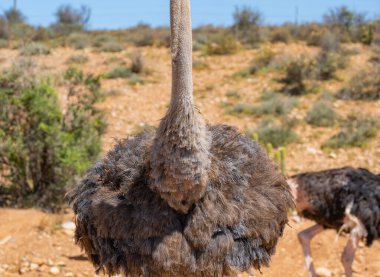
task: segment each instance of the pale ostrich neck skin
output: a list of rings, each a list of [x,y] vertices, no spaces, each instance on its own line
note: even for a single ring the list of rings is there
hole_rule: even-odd
[[[202,118],[194,107],[193,98],[192,65],[192,35],[190,11],[190,0],[171,0],[170,4],[171,20],[171,44],[172,66],[172,90],[170,106],[166,115],[161,122],[157,131],[151,155],[151,188],[159,192],[162,198],[174,209],[183,213],[187,213],[190,207],[203,196],[206,187],[208,170],[210,166],[210,136]]]

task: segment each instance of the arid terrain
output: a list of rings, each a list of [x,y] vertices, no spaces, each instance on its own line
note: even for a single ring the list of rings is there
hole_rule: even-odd
[[[88,62],[76,66],[88,73],[103,74],[122,64],[129,65],[131,53],[140,51],[145,63],[146,72],[140,75],[145,82],[134,84],[127,79],[119,78],[102,80],[102,87],[106,95],[104,100],[99,106],[105,113],[108,128],[103,138],[103,152],[108,151],[117,139],[128,137],[151,126],[156,126],[166,110],[170,94],[170,56],[168,48],[150,47],[135,48],[127,45],[124,51],[116,53],[100,52],[90,48],[79,50],[68,48],[53,48],[50,55],[33,57],[19,57],[19,50],[7,49],[0,49],[0,70],[8,68],[21,59],[33,63],[33,69],[56,80],[64,110],[66,89],[59,86],[62,73],[70,66],[67,62],[70,57],[81,55],[88,57]],[[84,254],[73,242],[73,231],[62,227],[62,223],[73,219],[73,214],[68,207],[63,214],[50,214],[34,209],[0,209],[0,276],[49,276],[53,274],[59,276],[95,276],[92,266],[87,260]],[[260,50],[241,50],[235,54],[223,56],[205,56],[199,51],[194,52],[194,60],[197,65],[194,70],[194,92],[197,106],[209,124],[223,123],[236,126],[241,132],[258,127],[263,116],[242,114],[234,115],[229,112],[229,108],[238,103],[253,104],[259,103],[260,95],[265,91],[276,91],[279,87],[277,72],[271,70],[263,71],[248,77],[235,77],[236,73],[247,67]],[[299,137],[298,142],[287,145],[286,168],[287,175],[310,170],[318,170],[349,165],[364,168],[380,173],[380,140],[378,135],[361,148],[355,147],[332,150],[324,150],[320,147],[326,140],[339,131],[339,126],[325,127],[312,127],[303,120],[307,112],[325,90],[333,94],[346,84],[351,77],[366,67],[371,55],[371,50],[361,45],[347,45],[358,53],[349,57],[349,64],[347,68],[339,71],[336,79],[320,82],[321,92],[297,97],[298,104],[287,116],[298,120],[295,130]],[[295,234],[314,223],[291,216],[290,223],[279,245],[270,268],[263,268],[262,273],[252,272],[255,276],[307,276],[304,266],[301,248]],[[334,276],[343,276],[343,268],[340,263],[340,254],[345,244],[346,236],[336,237],[335,231],[325,231],[313,240],[312,248],[316,267],[326,269]],[[380,276],[380,242],[376,241],[370,249],[361,245],[358,249],[354,265],[356,276]],[[380,119],[380,101],[358,101],[333,99],[332,104],[338,114],[343,118],[352,113],[360,114],[368,118]],[[279,59],[285,59],[290,55],[314,55],[319,49],[301,44],[279,44],[260,46],[270,48],[279,55]]]

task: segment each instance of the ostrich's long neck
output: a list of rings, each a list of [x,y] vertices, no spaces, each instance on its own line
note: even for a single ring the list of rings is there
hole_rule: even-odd
[[[192,92],[193,88],[192,77],[192,42],[190,8],[190,0],[171,0],[171,42],[172,64],[172,90],[170,106],[166,115],[161,122],[156,134],[151,156],[151,163],[150,186],[174,209],[185,214],[191,206],[203,196],[206,187],[210,162],[209,152],[210,146],[210,137],[204,122],[194,107]]]
[[[170,12],[171,14],[171,44],[172,66],[172,93],[169,113],[170,112],[180,111],[183,109],[193,109],[193,101],[192,62],[192,32],[191,28],[190,5],[189,0],[171,0]]]

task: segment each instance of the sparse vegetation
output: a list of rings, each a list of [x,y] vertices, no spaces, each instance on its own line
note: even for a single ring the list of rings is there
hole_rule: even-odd
[[[130,55],[131,65],[131,69],[132,73],[139,74],[143,72],[144,68],[144,61],[142,56],[140,52],[134,52]]]
[[[127,78],[131,77],[132,73],[132,72],[131,68],[124,66],[118,66],[120,67],[116,67],[107,73],[105,75],[106,78],[110,79],[123,78]]]
[[[296,133],[292,130],[295,123],[292,121],[287,121],[280,125],[271,120],[264,120],[256,131],[261,143],[266,144],[270,143],[274,147],[286,146],[286,145],[297,141],[298,137]],[[248,131],[248,135],[252,136],[252,132]]]
[[[338,117],[334,109],[327,102],[323,101],[317,101],[308,112],[305,119],[308,124],[315,126],[322,127],[326,127],[333,126],[337,121]]]
[[[239,47],[238,43],[232,35],[224,34],[219,34],[210,38],[210,40],[204,45],[203,49],[205,54],[210,55],[227,55],[236,53]]]
[[[69,5],[61,5],[58,9],[55,15],[56,17],[56,21],[51,27],[56,37],[57,36],[64,36],[69,34],[75,32],[81,31],[85,29],[90,19],[91,11],[89,7],[83,5],[79,10]]]
[[[90,45],[90,41],[89,36],[83,33],[73,33],[69,35],[67,39],[68,43],[69,46],[74,48],[77,49],[83,49],[89,46]]]
[[[287,97],[270,92],[265,92],[262,97],[262,100],[261,104],[252,107],[252,113],[258,115],[284,115],[290,112],[293,108],[297,106],[298,102],[296,99]]]
[[[285,77],[280,80],[284,85],[281,90],[281,91],[290,95],[296,95],[294,96],[306,94],[310,91],[307,86],[306,81],[309,77],[310,73],[310,64],[304,57],[299,59],[294,60],[288,63],[285,68]]]
[[[120,43],[116,41],[112,40],[111,41],[107,41],[102,44],[101,45],[99,48],[100,51],[107,52],[115,53],[116,52],[121,52],[124,48],[124,46]]]
[[[342,125],[341,130],[322,145],[323,148],[333,148],[356,147],[365,147],[368,143],[370,139],[375,137],[377,133],[380,126],[378,120],[373,119],[366,117],[362,117],[354,115],[350,115],[347,119]]]
[[[84,64],[88,62],[89,61],[89,57],[85,55],[80,54],[78,55],[74,55],[70,57],[67,61],[68,64]]]
[[[314,65],[314,69],[315,77],[318,79],[323,80],[327,80],[331,79],[336,78],[336,72],[340,69],[346,68],[346,64],[347,58],[343,56],[339,53],[333,52],[322,51],[316,56],[316,61]]]
[[[249,77],[249,76],[254,74],[261,70],[268,68],[275,57],[277,55],[272,50],[268,48],[263,48],[265,49],[261,49],[253,60],[248,68],[244,69],[241,71],[237,72],[234,76],[239,77]]]
[[[345,87],[338,92],[337,97],[341,99],[364,100],[380,100],[380,65],[373,68],[360,72],[351,79]]]
[[[50,49],[45,46],[45,45],[39,43],[33,42],[20,47],[20,54],[26,56],[46,55],[50,54]]]
[[[208,64],[205,62],[201,60],[194,60],[193,65],[193,69],[196,70],[204,70],[209,68]]]
[[[247,6],[237,7],[233,15],[234,20],[234,24],[232,27],[235,37],[239,39],[241,42],[252,46],[253,45],[258,44],[261,40],[260,26],[263,21],[263,17],[260,11],[251,8]]]

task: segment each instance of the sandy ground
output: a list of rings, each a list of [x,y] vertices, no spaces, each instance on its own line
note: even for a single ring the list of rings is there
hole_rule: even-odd
[[[74,245],[72,232],[61,228],[61,223],[73,218],[70,209],[66,214],[54,215],[31,209],[25,210],[0,209],[0,276],[15,276],[21,273],[26,276],[49,276],[57,269],[56,276],[94,276],[92,267],[78,247]],[[105,152],[111,148],[115,140],[129,136],[140,130],[147,125],[157,125],[165,112],[170,94],[170,57],[168,48],[139,48],[143,56],[149,73],[142,75],[146,83],[142,85],[130,85],[126,79],[104,80],[103,87],[108,96],[100,106],[105,112],[108,128],[103,138]],[[211,124],[224,123],[236,126],[243,132],[247,129],[256,127],[262,118],[251,116],[231,116],[226,109],[226,104],[246,103],[251,104],[257,103],[262,91],[278,89],[275,72],[265,72],[249,78],[234,78],[233,74],[248,66],[258,50],[244,50],[232,56],[203,57],[199,52],[194,53],[194,60],[207,64],[208,68],[201,70],[194,70],[194,92],[196,103],[206,120]],[[354,148],[324,151],[319,148],[323,142],[338,131],[338,127],[320,128],[313,128],[301,120],[296,129],[300,139],[298,143],[287,146],[287,154],[286,166],[288,175],[307,170],[317,170],[348,165],[365,167],[376,172],[380,172],[380,143],[379,136],[371,141],[365,149]],[[84,71],[98,74],[107,72],[122,62],[128,63],[130,54],[137,49],[127,46],[124,51],[117,53],[100,53],[90,49],[76,50],[65,48],[53,49],[50,55],[31,58],[36,71],[56,79],[58,84],[64,70],[68,68],[67,59],[74,55],[85,55],[89,57],[89,62],[80,66]],[[256,276],[307,276],[303,263],[302,253],[295,234],[314,223],[307,221],[298,222],[296,217],[291,222],[279,244],[270,268],[262,270],[262,274],[255,272]],[[333,276],[342,276],[343,269],[340,263],[340,254],[347,238],[341,237],[337,241],[335,231],[325,231],[313,240],[313,249],[316,267],[327,268]],[[354,265],[356,276],[380,276],[380,243],[376,241],[371,248],[360,247]],[[366,66],[370,53],[370,49],[355,45],[361,53],[351,57],[349,69],[339,72],[338,79],[323,83],[324,89],[334,92],[344,85],[351,76]],[[380,118],[380,102],[348,101],[335,100],[333,104],[339,114],[344,117],[353,112],[362,113],[369,117]],[[316,49],[300,45],[278,45],[268,46],[284,58],[295,53],[315,54]],[[299,96],[299,105],[290,113],[291,117],[302,119],[319,95]],[[20,59],[18,50],[0,49],[0,69],[5,69]],[[227,97],[227,92],[237,92],[239,99]],[[64,100],[65,89],[60,86],[59,91]]]
[[[35,209],[20,210],[0,209],[1,226],[0,231],[0,275],[5,277],[16,276],[23,272],[22,276],[52,276],[49,272],[53,268],[60,269],[56,276],[95,276],[93,268],[83,252],[73,243],[73,232],[62,228],[61,224],[73,218],[72,213],[56,215],[47,214]],[[264,268],[261,273],[253,272],[255,276],[271,276],[275,277],[294,276],[307,276],[304,266],[301,247],[298,242],[296,233],[314,224],[308,220],[299,222],[297,217],[292,217],[290,224],[286,231],[277,248],[277,252],[273,258],[270,268]],[[343,268],[340,263],[340,255],[348,237],[341,236],[338,240],[335,232],[328,230],[316,237],[311,244],[316,267],[328,269],[333,276],[342,276]],[[380,276],[380,242],[376,241],[369,249],[361,245],[358,250],[354,264],[355,276],[362,276],[371,277]]]

